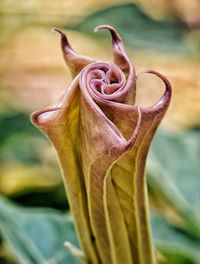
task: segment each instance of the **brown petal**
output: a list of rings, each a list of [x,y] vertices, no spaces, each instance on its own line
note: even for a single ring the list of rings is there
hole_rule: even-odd
[[[71,46],[65,34],[60,30],[56,28],[53,28],[52,31],[55,32],[59,33],[61,36],[61,47],[64,59],[66,63],[69,67],[72,75],[74,77],[87,65],[95,61],[94,59],[84,56],[81,55],[75,52]]]

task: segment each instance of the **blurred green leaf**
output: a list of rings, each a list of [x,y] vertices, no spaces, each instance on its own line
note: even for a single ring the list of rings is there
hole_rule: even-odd
[[[153,142],[147,164],[148,176],[148,183],[152,191],[166,203],[173,208],[175,212],[179,214],[184,222],[188,231],[194,236],[200,238],[200,160],[200,133],[197,131],[184,132],[177,134],[173,134],[160,131],[156,136]]]
[[[0,231],[11,250],[18,260],[20,264],[62,264],[66,263],[74,264],[78,263],[63,246],[65,241],[69,241],[77,246],[78,244],[75,234],[73,223],[69,215],[61,214],[59,211],[46,209],[27,209],[14,205],[5,198],[0,198]],[[158,250],[170,260],[169,264],[178,263],[183,264],[187,263],[200,264],[200,242],[196,242],[181,233],[168,224],[164,218],[159,216],[152,216],[152,224],[155,243]]]
[[[35,127],[31,124],[29,115],[23,112],[18,112],[14,110],[10,109],[0,113],[0,129],[1,127],[0,134],[0,144],[2,144],[6,138],[7,138],[11,135],[18,133],[26,133],[30,135],[37,136],[41,137],[40,134]]]
[[[16,111],[10,108],[7,108],[0,112],[0,179],[1,184],[0,187],[0,192],[6,195],[13,196],[13,199],[18,198],[22,201],[24,198],[19,196],[29,195],[29,202],[34,200],[37,196],[36,193],[38,192],[38,199],[34,205],[42,204],[45,205],[45,203],[41,202],[41,199],[47,201],[46,205],[57,206],[59,201],[60,196],[54,190],[62,179],[59,177],[60,173],[54,162],[54,158],[49,158],[49,144],[47,140],[31,123],[29,114],[25,112]],[[52,199],[48,199],[48,191],[55,195]],[[43,197],[39,197],[39,193],[42,189],[45,192]],[[63,197],[63,187],[59,194]],[[60,205],[64,205],[65,201],[62,200]],[[36,195],[32,195],[34,191]],[[46,197],[46,200],[42,199]]]
[[[112,6],[106,9],[98,11],[94,13],[83,19],[83,21],[76,25],[71,27],[72,29],[87,33],[95,35],[92,33],[94,27],[103,24],[108,24],[114,26],[119,32],[125,42],[132,47],[149,49],[179,53],[188,50],[189,52],[189,48],[186,43],[184,39],[185,34],[186,30],[183,25],[178,21],[161,21],[155,20],[150,17],[141,10],[137,5],[133,4],[126,4],[120,5]],[[105,36],[104,33],[95,34],[96,38],[98,34],[101,36]]]
[[[17,259],[20,264],[65,264],[67,263],[74,264],[78,263],[70,253],[64,247],[64,242],[69,241],[73,244],[77,245],[78,243],[75,234],[73,223],[69,215],[64,215],[55,210],[45,209],[24,209],[14,205],[4,198],[0,198],[0,231],[10,249]]]
[[[26,163],[35,163],[39,162],[38,154],[37,152],[38,146],[41,142],[41,135],[33,125],[31,124],[29,115],[25,113],[21,112],[17,112],[13,110],[8,111],[0,113],[0,149],[1,147],[0,156],[0,161],[10,161],[8,162],[15,161],[20,161]]]
[[[23,192],[12,194],[12,200],[23,205],[23,206],[32,207],[48,207],[58,209],[64,211],[68,210],[68,203],[65,190],[64,189],[64,185],[61,183],[53,187],[41,189],[33,190],[25,189]]]
[[[40,140],[36,137],[32,137],[27,135],[27,134],[22,132],[15,135],[10,135],[4,142],[1,146],[0,159],[1,162],[8,162],[6,161],[12,162],[16,161],[28,164],[32,164],[40,162],[40,160],[38,156],[38,151],[37,151],[41,140]]]
[[[170,225],[168,223],[163,217],[158,215],[154,215],[151,220],[151,222],[153,230],[153,234],[156,247],[161,253],[167,257],[168,261],[168,263],[173,264],[199,264],[200,262],[200,241],[197,242],[188,237],[187,235],[175,229]]]

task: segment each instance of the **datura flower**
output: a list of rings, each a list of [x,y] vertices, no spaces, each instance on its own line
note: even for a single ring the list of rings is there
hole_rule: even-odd
[[[150,69],[146,73],[153,74],[160,78],[165,84],[165,91],[157,103],[151,107],[140,107],[134,105],[136,90],[136,83],[138,76],[136,76],[134,66],[126,54],[121,38],[115,29],[108,25],[101,25],[94,30],[107,29],[111,34],[114,63],[102,62],[80,55],[73,50],[65,34],[58,29],[54,29],[61,37],[61,45],[64,58],[74,79],[60,99],[53,105],[47,108],[33,113],[31,117],[33,124],[39,128],[50,140],[56,149],[61,168],[70,206],[74,219],[81,246],[84,253],[86,263],[99,264],[152,264],[156,262],[149,222],[148,201],[145,171],[145,162],[148,150],[154,134],[168,107],[171,97],[171,87],[169,81],[161,74]]]

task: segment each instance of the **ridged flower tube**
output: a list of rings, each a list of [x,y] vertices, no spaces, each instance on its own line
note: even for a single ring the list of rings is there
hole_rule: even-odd
[[[136,82],[140,75],[136,76],[134,66],[126,54],[120,36],[113,27],[106,25],[101,25],[94,30],[107,29],[111,34],[114,63],[99,61],[80,55],[73,50],[65,34],[57,29],[53,30],[61,35],[61,45],[64,58],[73,76],[73,80],[60,99],[52,106],[33,113],[31,117],[32,122],[48,137],[56,149],[71,210],[82,249],[84,253],[86,263],[99,264],[155,264],[156,260],[149,223],[149,215],[145,168],[145,163],[149,147],[156,130],[168,107],[171,97],[171,87],[169,81],[161,74],[150,69],[144,73],[155,75],[164,82],[165,89],[161,98],[151,107],[135,106]]]

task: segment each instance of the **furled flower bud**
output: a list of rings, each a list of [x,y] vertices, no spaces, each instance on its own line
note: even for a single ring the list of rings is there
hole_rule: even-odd
[[[103,62],[79,55],[73,50],[64,34],[59,29],[53,29],[61,35],[61,44],[64,58],[71,71],[74,79],[61,98],[53,106],[33,113],[31,117],[33,123],[48,137],[55,147],[58,155],[71,210],[73,214],[77,231],[85,257],[87,263],[98,264],[151,264],[155,263],[154,251],[149,224],[148,203],[145,171],[145,163],[148,150],[154,134],[168,107],[171,97],[171,86],[167,79],[156,71],[150,70],[145,72],[158,76],[164,83],[166,88],[162,96],[153,107],[139,107],[134,105],[136,89],[136,77],[134,67],[125,52],[122,41],[115,29],[107,25],[96,27],[95,31],[106,29],[111,31],[114,63]]]

